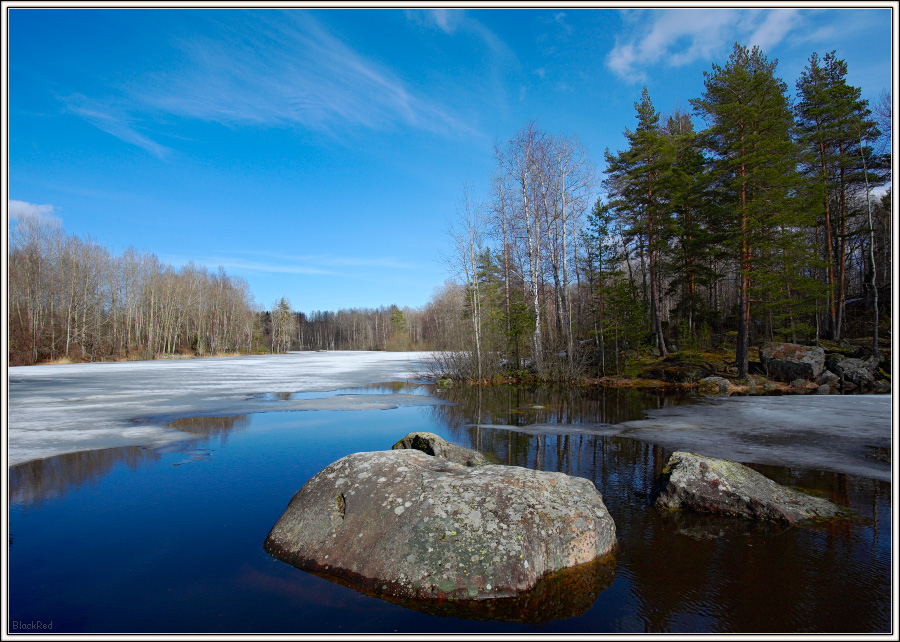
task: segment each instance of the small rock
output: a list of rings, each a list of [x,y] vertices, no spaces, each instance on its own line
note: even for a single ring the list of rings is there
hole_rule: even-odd
[[[830,394],[831,390],[830,386],[826,384],[823,384],[816,389],[816,393],[820,395],[826,395]]]
[[[728,380],[722,377],[714,376],[708,376],[699,380],[701,391],[708,390],[713,391],[717,394],[722,394],[727,395],[730,391],[730,384]]]
[[[794,393],[803,394],[817,388],[813,382],[803,379],[794,379],[790,385],[794,389]]]
[[[488,463],[487,459],[479,452],[453,444],[433,433],[425,432],[414,432],[409,434],[392,446],[392,450],[409,449],[417,450],[429,455],[443,458],[465,466],[481,466]]]
[[[840,377],[831,371],[829,370],[824,370],[816,379],[816,383],[823,385],[827,385],[831,387],[835,387],[839,385],[840,381]]]
[[[710,458],[686,452],[674,452],[659,478],[654,491],[656,507],[664,509],[682,509],[736,516],[752,519],[796,523],[818,518],[823,519],[847,516],[846,510],[830,502],[778,484],[750,468],[732,461]]]
[[[891,385],[889,381],[882,379],[880,379],[873,382],[872,392],[882,394],[891,392]]]

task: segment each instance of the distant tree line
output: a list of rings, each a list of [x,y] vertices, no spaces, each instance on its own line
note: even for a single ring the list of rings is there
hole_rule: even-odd
[[[259,350],[264,338],[259,311],[255,307],[246,281],[228,275],[221,269],[215,273],[192,263],[177,269],[160,261],[154,254],[140,253],[130,248],[118,257],[94,241],[66,233],[57,223],[26,217],[10,225],[8,276],[9,364],[24,365],[57,360],[86,361],[132,358],[153,358],[166,355],[193,354],[200,356]]]
[[[637,127],[625,132],[626,148],[605,153],[605,179],[595,184],[586,153],[575,137],[552,136],[531,123],[495,150],[496,166],[490,198],[478,203],[465,187],[450,231],[457,282],[434,297],[424,311],[457,309],[462,325],[453,330],[465,357],[448,357],[447,372],[480,379],[524,366],[547,378],[622,372],[626,359],[645,349],[664,357],[678,348],[733,348],[738,375],[747,377],[750,346],[767,340],[814,341],[864,337],[876,351],[889,337],[891,266],[890,190],[875,199],[871,190],[890,181],[890,97],[884,93],[874,112],[846,80],[847,66],[832,53],[811,57],[796,86],[796,102],[761,51],[736,45],[728,62],[705,74],[705,93],[690,104],[707,128],[696,131],[690,115],[678,109],[664,119],[655,108],[646,89],[635,104]]]

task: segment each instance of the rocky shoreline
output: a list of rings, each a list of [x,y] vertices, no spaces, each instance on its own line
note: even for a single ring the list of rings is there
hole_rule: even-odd
[[[755,359],[750,361],[750,375],[745,379],[738,379],[736,367],[729,362],[729,357],[722,352],[680,351],[665,357],[636,357],[623,374],[599,377],[591,377],[562,382],[547,382],[526,374],[496,378],[490,381],[473,383],[535,385],[561,383],[568,385],[625,388],[682,390],[707,395],[860,394],[891,394],[891,354],[875,354],[868,348],[851,344],[822,341],[813,346],[773,341],[759,346]],[[437,385],[444,387],[457,383],[449,379],[441,379]]]

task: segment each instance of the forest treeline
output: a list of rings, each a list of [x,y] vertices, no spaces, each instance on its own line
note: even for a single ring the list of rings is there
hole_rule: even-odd
[[[265,311],[255,303],[244,280],[191,264],[175,269],[153,255],[129,250],[117,257],[95,242],[68,235],[55,224],[26,218],[9,227],[9,363],[257,352],[298,349],[437,350],[438,369],[452,376],[481,379],[523,370],[548,378],[620,373],[634,355],[650,352],[663,356],[682,348],[733,349],[739,376],[746,376],[750,346],[771,339],[805,342],[849,337],[883,345],[890,341],[891,205],[890,176],[890,97],[886,92],[872,108],[846,80],[847,65],[834,54],[811,55],[792,96],[762,51],[736,45],[727,63],[706,73],[703,96],[691,101],[692,113],[677,109],[663,116],[654,106],[646,87],[635,105],[636,127],[625,131],[625,149],[605,152],[602,179],[576,135],[553,135],[530,122],[506,142],[495,144],[490,193],[481,198],[464,186],[449,233],[450,250],[446,258],[453,275],[422,308],[379,307],[298,313],[285,296]]]
[[[17,221],[10,228],[8,291],[9,364],[24,365],[50,361],[92,361],[194,354],[199,356],[258,350],[262,337],[259,312],[255,310],[252,295],[246,281],[190,263],[178,269],[159,260],[155,254],[128,249],[118,257],[97,242],[66,233],[57,222],[28,217]]]
[[[605,179],[597,186],[586,152],[575,138],[548,134],[532,123],[497,148],[491,194],[481,203],[464,187],[452,235],[455,249],[453,263],[464,286],[469,327],[467,356],[447,355],[446,374],[481,379],[526,365],[540,376],[553,378],[621,372],[626,358],[648,348],[663,358],[677,348],[732,348],[738,377],[747,377],[750,345],[773,340],[804,342],[865,337],[874,351],[889,337],[891,265],[890,189],[876,199],[872,189],[890,182],[890,98],[885,92],[873,113],[857,88],[846,83],[847,65],[833,53],[810,56],[792,98],[761,49],[735,46],[728,62],[705,73],[704,94],[691,102],[693,115],[678,109],[664,118],[653,104],[646,88],[635,105],[636,128],[625,132],[626,149],[605,152]],[[695,128],[693,116],[706,128]]]

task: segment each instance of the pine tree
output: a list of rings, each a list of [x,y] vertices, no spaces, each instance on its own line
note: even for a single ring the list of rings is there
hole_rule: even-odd
[[[709,288],[718,276],[711,268],[712,259],[721,249],[721,239],[710,216],[709,197],[705,190],[705,160],[699,145],[699,139],[688,114],[677,110],[667,121],[663,131],[670,148],[671,165],[662,186],[664,202],[671,216],[672,226],[672,254],[667,270],[671,275],[667,294],[675,299],[674,314],[687,334],[682,340],[690,338],[697,329],[703,301],[699,292],[700,287]]]
[[[863,168],[867,151],[861,148],[865,139],[876,139],[879,133],[859,89],[846,84],[847,65],[831,51],[821,61],[816,53],[812,55],[797,84],[799,102],[796,108],[796,115],[804,169],[810,180],[809,191],[811,201],[818,204],[817,226],[822,230],[828,290],[828,324],[830,337],[835,340],[840,339],[847,282],[848,243],[853,230],[849,229],[849,196],[858,184],[866,181]],[[868,166],[879,165],[869,160]]]
[[[793,229],[788,198],[791,189],[797,186],[795,171],[796,156],[794,143],[791,137],[793,118],[784,83],[774,75],[777,61],[769,61],[757,46],[752,51],[736,43],[726,66],[713,65],[713,72],[705,72],[705,91],[702,97],[690,102],[710,126],[703,132],[704,146],[712,158],[711,174],[719,197],[719,210],[727,225],[729,246],[735,258],[739,276],[739,301],[736,358],[739,378],[747,378],[749,368],[750,305],[755,286],[768,286],[762,275],[773,271],[779,248],[789,239],[780,230]]]
[[[628,234],[645,242],[638,248],[648,256],[649,301],[651,330],[661,357],[668,354],[662,327],[661,314],[661,254],[667,246],[671,231],[671,220],[666,209],[661,206],[660,195],[665,174],[669,171],[671,161],[667,141],[659,126],[659,113],[654,109],[646,87],[644,87],[640,103],[635,103],[638,125],[635,131],[626,130],[625,135],[629,144],[629,148],[613,156],[607,149],[606,154],[608,179],[606,185],[611,196],[610,205],[627,217]]]

